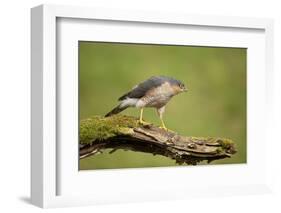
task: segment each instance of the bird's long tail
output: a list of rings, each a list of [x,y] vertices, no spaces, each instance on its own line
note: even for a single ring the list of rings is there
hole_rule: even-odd
[[[117,106],[105,115],[105,117],[107,117],[117,114],[121,112],[130,106],[122,106],[122,104],[120,104]]]

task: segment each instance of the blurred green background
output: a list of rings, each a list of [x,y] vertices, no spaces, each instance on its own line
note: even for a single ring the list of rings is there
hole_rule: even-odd
[[[118,104],[117,99],[122,95],[127,92],[135,85],[152,76],[159,75],[171,76],[185,83],[189,91],[174,97],[167,105],[164,119],[167,127],[183,135],[203,137],[207,136],[231,138],[237,145],[238,152],[231,158],[213,161],[212,164],[246,163],[246,58],[247,50],[243,48],[226,48],[187,46],[128,44],[79,41],[79,94],[80,120],[96,115],[104,115]],[[93,156],[80,160],[80,170],[89,169],[121,168],[167,166],[176,166],[175,161],[165,157],[138,152],[119,150],[111,154],[107,150],[101,154]],[[144,120],[161,125],[155,109],[147,108],[144,112]],[[131,108],[121,113],[139,117],[139,109]]]

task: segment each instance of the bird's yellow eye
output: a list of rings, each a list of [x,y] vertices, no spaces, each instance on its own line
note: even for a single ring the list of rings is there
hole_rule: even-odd
[[[186,92],[187,90],[184,84],[180,84],[179,86],[182,91]]]

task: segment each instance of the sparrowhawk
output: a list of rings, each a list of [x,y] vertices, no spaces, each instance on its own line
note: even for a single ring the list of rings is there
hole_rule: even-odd
[[[105,115],[106,117],[114,115],[119,113],[129,107],[141,108],[139,122],[144,125],[143,116],[143,111],[144,107],[151,107],[156,108],[161,121],[162,127],[167,130],[163,120],[163,114],[165,110],[165,107],[172,97],[180,93],[188,91],[184,84],[180,81],[170,77],[162,76],[153,76],[132,88],[132,90],[122,96],[118,99],[120,102],[118,106]]]

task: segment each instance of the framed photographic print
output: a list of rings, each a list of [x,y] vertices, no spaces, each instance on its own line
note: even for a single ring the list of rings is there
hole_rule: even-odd
[[[270,143],[268,131],[261,131],[270,128],[270,111],[272,104],[270,93],[272,86],[272,20],[266,19],[207,16],[198,16],[182,14],[165,14],[134,11],[103,10],[91,8],[44,5],[32,9],[32,129],[31,196],[33,204],[43,207],[85,205],[101,203],[134,202],[146,200],[159,200],[185,198],[197,196],[262,193],[270,191],[270,182],[269,157],[264,150]]]

